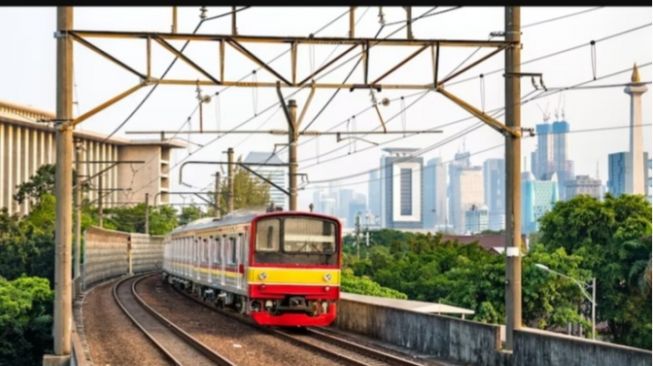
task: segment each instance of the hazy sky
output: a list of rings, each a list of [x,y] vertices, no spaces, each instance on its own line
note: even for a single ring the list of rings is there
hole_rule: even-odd
[[[542,24],[537,22],[593,8],[523,7],[522,11],[523,41],[522,62],[580,45],[587,46],[524,65],[521,72],[542,72],[547,88],[564,87],[591,80],[594,75],[590,40],[596,40],[595,68],[597,77],[651,62],[651,8],[606,7]],[[0,8],[0,38],[5,54],[0,59],[0,99],[54,111],[55,101],[55,8]],[[308,174],[312,182],[348,175],[378,167],[381,149],[387,147],[426,147],[453,136],[479,122],[471,119],[444,126],[442,134],[414,136],[377,147],[359,140],[354,147],[331,136],[304,143],[299,149],[300,171]],[[542,121],[544,110],[555,120],[556,109],[563,109],[572,130],[626,125],[629,120],[629,99],[621,87],[599,89],[571,90],[530,101],[522,107],[522,125],[529,128]],[[258,117],[241,128],[286,128],[284,116],[277,107],[264,114],[260,111],[278,100],[274,89],[229,88],[205,107],[204,121],[207,128],[230,129],[257,113]],[[344,7],[298,8],[290,7],[253,7],[238,14],[238,33],[249,35],[287,35],[308,36],[345,11]],[[74,64],[76,112],[80,114],[139,81],[134,76],[76,43]],[[403,114],[397,112],[421,97],[420,91],[382,91],[376,98],[398,99],[380,109],[386,120],[396,116],[387,126],[392,130],[413,130],[430,128],[469,117],[466,112],[439,94],[429,91]],[[490,32],[503,30],[503,7],[474,7],[459,9],[415,21],[413,28],[415,38],[488,39]],[[179,129],[196,106],[195,87],[161,86],[118,134],[138,130]],[[121,8],[75,7],[75,29],[169,31],[171,20],[171,8]],[[607,178],[607,154],[627,149],[628,129],[569,134],[569,158],[576,161],[576,174],[595,175],[598,168],[601,179]],[[481,108],[483,99],[487,111],[503,106],[503,71],[485,76],[483,95],[479,75],[503,67],[504,57],[501,53],[457,78],[471,80],[446,87],[452,92]],[[190,159],[219,160],[227,147],[234,147],[237,154],[245,156],[249,151],[270,151],[275,143],[285,142],[286,138],[263,135],[228,135],[207,146]],[[314,123],[310,130],[326,130],[370,106],[370,92],[342,90]],[[459,139],[424,154],[425,161],[438,156],[448,162],[463,144],[473,154],[501,143],[503,138],[489,127],[484,126]],[[144,89],[81,124],[82,129],[108,133],[124,120],[149,89]],[[95,39],[95,43],[139,70],[145,70],[145,41],[112,41]],[[426,52],[389,78],[388,82],[429,82],[432,77],[430,54]],[[378,75],[414,50],[406,48],[380,48],[371,50],[370,75]],[[335,46],[305,46],[299,49],[299,74],[305,75],[322,63]],[[216,44],[195,42],[190,45],[185,53],[215,74],[218,69]],[[357,36],[373,37],[379,29],[378,7],[357,9]],[[227,54],[226,75],[231,80],[250,74],[245,80],[253,81],[254,64],[232,52]],[[475,49],[442,49],[440,75],[446,75]],[[192,32],[199,20],[199,7],[179,9],[179,32]],[[209,168],[186,169],[184,180],[198,187],[209,185],[212,173]],[[378,128],[379,121],[372,109],[355,117],[350,129],[367,130]],[[174,57],[158,46],[153,49],[153,74],[159,76]],[[318,90],[305,118],[305,123],[312,120],[332,94],[333,90]],[[230,17],[205,22],[198,33],[230,33]],[[344,16],[316,36],[347,36],[348,17]],[[173,78],[204,79],[179,60],[168,76]],[[249,46],[266,61],[286,50],[285,46]],[[368,175],[365,175],[333,183],[366,192]],[[355,59],[322,80],[330,82],[341,82],[354,65]],[[472,155],[472,163],[480,165],[487,158],[503,156],[503,147]],[[401,21],[404,17],[403,9],[383,7],[386,24]],[[621,84],[630,80],[629,71],[587,85]],[[650,90],[643,98],[643,123],[651,124],[651,94]],[[300,193],[300,207],[306,207],[310,201],[317,183]],[[289,56],[285,55],[272,65],[289,76]],[[529,79],[522,79],[522,95],[537,96]],[[524,139],[522,150],[525,156],[535,148],[535,139]],[[642,81],[651,81],[651,69],[650,65],[639,68]],[[651,128],[645,127],[644,150],[651,151]],[[365,138],[382,144],[398,136],[376,136]],[[643,25],[648,26],[604,41],[600,39]],[[384,37],[402,25],[386,25],[379,37]],[[202,144],[216,137],[192,135],[193,141]],[[309,93],[303,90],[296,97],[301,109]],[[207,16],[220,14],[230,9],[209,7]],[[198,147],[193,145],[190,150],[177,150],[176,161]],[[256,77],[259,82],[273,79],[262,70]],[[412,16],[418,16],[432,8],[415,7]],[[362,80],[360,65],[352,76],[352,80]],[[204,87],[204,94],[213,94],[222,88]],[[198,129],[198,113],[192,116],[193,129]],[[404,29],[391,37],[406,37]],[[178,176],[175,170],[170,179],[176,183]],[[346,131],[346,123],[336,129]],[[488,51],[480,51],[473,57],[478,57]],[[435,12],[450,8],[441,6]],[[293,89],[284,89],[285,96]]]

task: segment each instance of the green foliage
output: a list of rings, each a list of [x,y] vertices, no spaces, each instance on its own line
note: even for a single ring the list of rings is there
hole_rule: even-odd
[[[39,167],[36,173],[27,181],[18,186],[18,191],[15,193],[14,198],[18,203],[22,203],[26,200],[33,202],[37,200],[45,193],[54,194],[55,176],[55,165],[47,164]]]
[[[270,203],[269,184],[253,176],[247,171],[237,166],[234,170],[234,210],[252,208],[264,208]],[[228,184],[222,184],[220,190],[220,210],[222,215],[226,214],[228,206]],[[209,213],[213,213],[212,209]]]
[[[201,218],[205,215],[204,214],[199,207],[195,206],[189,206],[182,208],[182,212],[179,216],[179,225],[185,225],[188,223]]]
[[[352,269],[346,269],[342,271],[341,284],[341,290],[346,292],[358,294],[392,298],[407,299],[406,294],[400,292],[380,285],[366,276],[359,277],[353,274]]]
[[[651,255],[651,204],[641,196],[633,195],[623,195],[616,197],[607,194],[603,202],[587,196],[579,196],[565,202],[558,202],[552,211],[541,217],[541,241],[547,250],[555,250],[561,247],[567,251],[582,258],[580,266],[590,270],[592,275],[597,278],[597,322],[607,321],[611,339],[616,342],[644,348],[651,348],[651,293],[650,271]]]
[[[49,282],[45,279],[36,277],[22,277],[9,282],[0,276],[0,365],[35,365],[41,363],[42,356],[45,352],[50,350],[52,341],[50,333],[52,321],[51,312],[53,296],[53,292],[50,288]]]
[[[145,230],[145,204],[142,203],[137,205],[129,207],[118,207],[105,210],[105,217],[103,226],[109,229],[117,230],[127,232],[138,232],[143,233]],[[149,208],[149,234],[154,235],[163,235],[173,230],[178,224],[177,214],[174,208],[168,205]]]
[[[381,285],[404,293],[411,299],[433,302],[438,302],[471,309],[475,311],[474,320],[497,323],[504,320],[504,283],[505,257],[488,251],[475,244],[466,245],[442,240],[440,235],[406,233],[390,230],[381,230],[372,234],[375,245],[362,248],[362,259],[356,259],[353,254],[347,254],[345,258],[345,266],[358,276],[367,277]],[[536,246],[524,260],[524,322],[531,326],[547,329],[564,326],[570,321],[579,322],[581,318],[578,309],[584,298],[573,284],[534,269],[533,263],[542,263],[572,274],[579,273],[585,275],[578,267],[581,258],[568,255],[562,250],[550,254],[541,246]],[[352,238],[346,238],[346,253],[353,253]]]

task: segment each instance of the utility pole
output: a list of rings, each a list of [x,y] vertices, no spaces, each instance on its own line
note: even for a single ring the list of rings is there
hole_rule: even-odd
[[[99,224],[100,228],[103,228],[103,180],[103,176],[102,174],[98,176],[98,204],[99,220]]]
[[[54,286],[55,290],[53,328],[54,355],[44,355],[43,365],[69,365],[71,356],[72,314],[72,208],[72,195],[73,177],[72,171],[73,157],[73,52],[72,38],[64,32],[73,29],[73,7],[66,6],[57,8],[57,59],[56,66],[57,76],[56,99],[56,162],[55,185],[56,200]]]
[[[297,121],[297,113],[296,115],[297,106],[296,102],[293,98],[288,101],[289,127],[288,133],[289,137],[289,161],[288,159],[289,167],[289,211],[297,211],[297,171],[298,167],[297,158],[297,145],[299,134],[299,127]]]
[[[227,168],[228,174],[228,210],[227,208],[228,213],[233,212],[234,208],[234,151],[231,147],[227,149],[228,161],[228,170]]]
[[[215,173],[214,194],[214,199],[215,217],[219,218],[221,217],[220,208],[220,173],[219,171]]]
[[[149,193],[145,193],[145,203],[144,201],[145,207],[145,216],[144,233],[149,235]]]
[[[506,188],[506,245],[505,249],[506,257],[506,282],[505,297],[506,319],[506,350],[512,350],[514,345],[514,330],[522,327],[522,298],[521,279],[522,275],[521,252],[521,168],[520,164],[521,150],[521,134],[505,134]],[[516,42],[505,50],[505,119],[507,127],[517,131],[521,130],[521,109],[520,98],[521,94],[520,81],[520,66],[521,60],[520,49],[521,45],[520,28],[520,7],[505,7],[505,38],[507,42]]]
[[[75,147],[75,174],[76,178],[74,203],[73,203],[75,210],[75,220],[74,224],[75,234],[75,241],[73,249],[73,257],[74,261],[73,270],[73,278],[75,283],[77,284],[80,274],[80,270],[81,236],[81,217],[82,195],[82,191],[83,187],[81,170],[82,148],[81,144],[78,143]],[[77,294],[78,289],[76,286],[75,293]]]

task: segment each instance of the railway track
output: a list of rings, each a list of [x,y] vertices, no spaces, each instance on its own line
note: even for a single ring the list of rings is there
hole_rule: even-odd
[[[130,277],[116,282],[112,290],[114,299],[121,309],[131,320],[171,363],[178,365],[209,365],[234,366],[234,364],[223,356],[217,353],[174,324],[143,301],[136,291],[136,284],[149,275]]]
[[[424,366],[408,358],[394,355],[377,348],[366,346],[342,339],[323,331],[312,328],[271,328],[258,326],[249,319],[227,310],[218,308],[199,299],[173,286],[176,291],[199,304],[262,331],[272,334],[327,357],[341,364],[355,366],[383,366],[387,365],[406,366]]]

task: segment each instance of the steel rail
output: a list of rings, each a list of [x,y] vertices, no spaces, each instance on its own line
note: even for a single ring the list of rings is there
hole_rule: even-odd
[[[283,338],[298,345],[308,348],[329,358],[338,360],[346,364],[357,366],[372,366],[368,363],[339,353],[337,351],[324,348],[310,342],[303,340],[284,331],[278,329],[261,326],[255,323],[251,319],[238,314],[219,308],[200,299],[180,289],[176,286],[171,286],[175,291],[193,301],[218,313],[231,318],[252,327]],[[381,350],[356,344],[352,342],[341,340],[310,328],[304,328],[314,338],[322,338],[327,340],[317,340],[325,343],[329,343],[338,347],[348,349],[364,356],[370,358],[392,365],[411,366],[424,366],[422,364],[390,354]]]
[[[206,357],[212,362],[218,365],[225,366],[236,366],[225,357],[219,354],[185,331],[147,304],[138,294],[136,290],[136,286],[139,282],[152,275],[151,273],[138,278],[130,277],[117,282],[113,289],[114,298],[124,312],[152,342],[164,352],[166,356],[178,365],[183,365],[180,361],[172,355],[171,351],[167,349],[156,340],[135,318],[126,308],[121,302],[117,289],[124,283],[131,280],[131,286],[130,293],[137,304],[156,319],[176,336]]]

